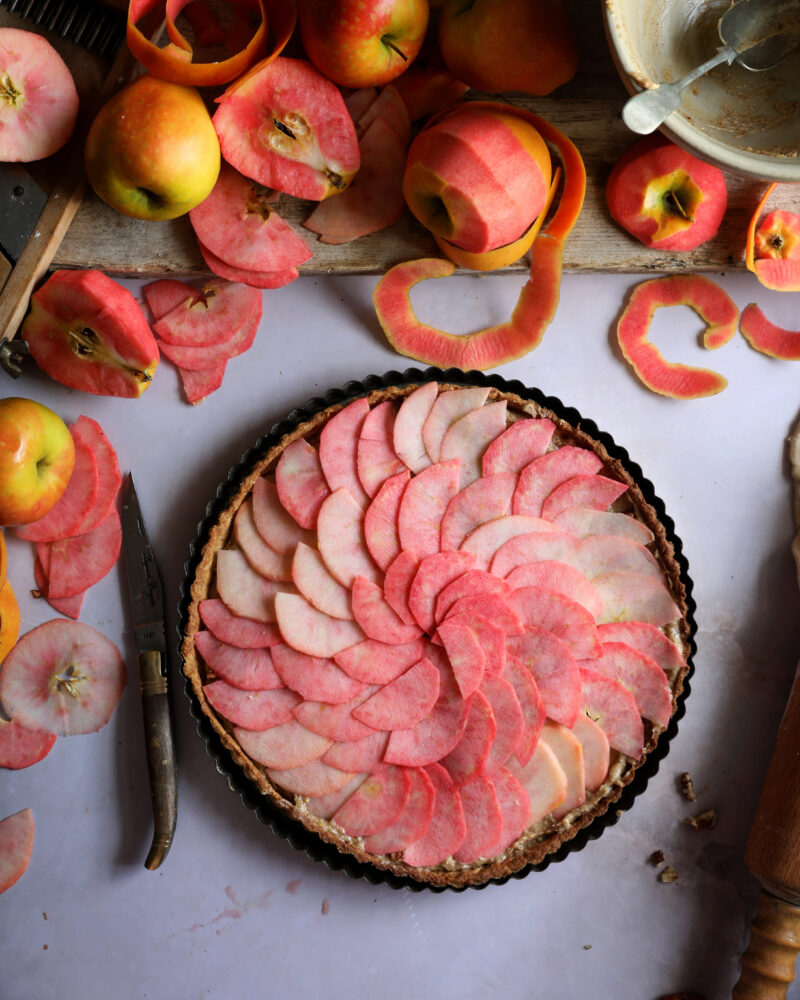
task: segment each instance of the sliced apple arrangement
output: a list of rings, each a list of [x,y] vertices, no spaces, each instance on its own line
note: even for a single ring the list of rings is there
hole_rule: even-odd
[[[435,883],[480,881],[540,857],[607,807],[666,726],[686,668],[683,592],[663,534],[631,478],[556,417],[514,410],[514,400],[483,387],[461,389],[429,383],[379,399],[360,398],[329,415],[314,443],[297,435],[242,489],[224,548],[217,529],[202,558],[210,579],[194,585],[196,629],[182,643],[186,671],[213,725],[253,779],[297,819],[358,858]]]

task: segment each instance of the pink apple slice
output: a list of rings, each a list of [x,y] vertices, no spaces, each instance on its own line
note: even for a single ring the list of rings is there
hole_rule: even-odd
[[[443,551],[459,549],[468,535],[481,525],[506,515],[510,512],[511,499],[518,479],[514,473],[505,473],[498,475],[480,478],[461,490],[449,503],[441,524],[440,546]]]
[[[199,297],[199,290],[194,286],[186,282],[174,279],[160,279],[142,286],[142,292],[146,303],[155,321],[161,318],[177,306],[194,300]]]
[[[352,613],[350,605],[350,592],[334,578],[327,568],[318,550],[300,542],[295,550],[291,568],[292,579],[300,594],[313,606],[331,617],[352,621]]]
[[[481,477],[481,463],[483,455],[490,443],[502,433],[506,426],[507,401],[490,403],[472,411],[459,419],[449,427],[441,443],[439,460],[443,462],[453,458],[459,458],[461,462],[460,471],[460,486],[462,490]]]
[[[55,619],[38,626],[21,637],[5,658],[0,676],[0,701],[8,715],[25,725],[63,736],[95,732],[108,722],[125,687],[126,670],[117,647],[89,625],[62,619]]]
[[[468,706],[454,685],[452,689],[442,687],[440,695],[430,712],[413,727],[392,731],[384,758],[387,763],[403,764],[407,766],[425,766],[440,760],[455,747],[462,735],[467,719]]]
[[[368,639],[336,654],[335,661],[347,674],[357,680],[370,684],[387,684],[396,679],[415,663],[422,659],[425,652],[425,642],[421,639],[399,645],[391,645],[372,639]]]
[[[216,584],[220,597],[230,612],[234,615],[267,623],[276,621],[275,608],[275,599],[278,592],[294,589],[292,585],[268,580],[253,570],[242,552],[237,549],[221,549],[216,555]]]
[[[330,795],[344,788],[356,775],[325,765],[320,759],[315,759],[305,764],[290,769],[267,769],[267,775],[273,783],[291,794],[317,797]]]
[[[434,610],[436,622],[444,621],[456,601],[466,597],[495,594],[507,599],[514,589],[504,581],[483,570],[467,568],[465,572],[456,577],[438,592]],[[466,560],[473,554],[461,552],[457,554]],[[442,553],[443,558],[450,553]]]
[[[604,476],[589,474],[578,474],[563,482],[546,497],[542,505],[542,517],[550,521],[567,509],[577,507],[604,511],[627,490],[627,485]]]
[[[347,703],[362,693],[367,685],[355,680],[345,673],[332,659],[312,656],[299,652],[286,645],[280,644],[271,649],[275,669],[285,685],[299,694],[304,699],[310,701],[321,701],[331,705]]]
[[[547,716],[568,727],[572,726],[580,709],[581,680],[578,663],[568,646],[545,629],[528,626],[523,636],[507,638],[508,655],[519,663],[531,673],[541,697],[542,705]]]
[[[489,850],[498,842],[502,834],[503,820],[496,792],[493,783],[483,776],[477,776],[459,789],[467,830],[464,840],[454,854],[455,860],[463,864],[470,864],[488,855]]]
[[[234,734],[237,741],[246,754],[264,767],[282,770],[298,767],[322,757],[332,744],[330,740],[312,733],[291,717],[290,720],[261,731],[254,731],[239,727],[235,727]]]
[[[430,465],[432,461],[426,451],[422,435],[423,426],[437,398],[438,392],[438,382],[430,382],[417,387],[401,404],[396,416],[393,432],[393,443],[396,454],[413,473],[417,474]]]
[[[285,688],[262,691],[248,691],[236,688],[222,680],[217,680],[203,686],[204,695],[217,713],[236,726],[251,730],[262,731],[289,721],[292,717],[292,710],[300,702],[300,698],[296,693]]]
[[[509,764],[508,769],[524,788],[528,794],[530,802],[530,823],[535,823],[547,816],[563,802],[567,793],[567,778],[553,751],[545,742],[540,740],[533,755],[527,764],[523,767],[513,760]]]
[[[482,463],[482,474],[487,477],[507,473],[518,475],[525,466],[546,452],[554,432],[554,423],[547,418],[517,419],[505,429],[489,446],[483,456]]]
[[[467,571],[474,562],[474,557],[471,553],[451,552],[436,552],[423,558],[411,585],[408,597],[408,606],[415,620],[426,633],[433,634],[436,622],[435,609],[438,596],[445,591]]]
[[[376,731],[358,740],[346,741],[340,741],[333,743],[323,756],[323,762],[345,771],[371,772],[381,763],[389,738],[389,733]]]
[[[353,622],[333,618],[316,609],[300,595],[285,593],[277,593],[274,598],[275,614],[278,625],[286,643],[298,651],[314,657],[331,657],[345,649],[362,641],[365,637],[361,629]]]
[[[374,101],[378,95],[378,91],[376,87],[372,86],[367,86],[353,91],[344,98],[347,109],[354,122],[357,122],[360,117]]]
[[[216,598],[203,600],[198,605],[198,610],[203,623],[219,641],[241,648],[264,648],[272,646],[283,640],[276,625],[243,617],[233,614],[221,600]]]
[[[440,550],[440,526],[446,508],[459,489],[460,463],[457,458],[446,462],[433,464],[412,478],[405,489],[398,514],[398,530],[402,549],[412,551],[420,560]]]
[[[365,507],[369,499],[360,482],[357,469],[357,456],[358,442],[362,427],[370,409],[367,399],[362,397],[348,404],[325,424],[320,437],[319,448],[319,458],[329,489],[334,492],[342,487],[346,488],[359,506]]]
[[[33,814],[30,809],[25,809],[0,821],[0,893],[5,892],[20,879],[27,869],[33,852],[35,829]]]
[[[505,578],[505,582],[515,589],[526,587],[538,587],[552,590],[569,598],[582,606],[596,619],[601,613],[603,606],[600,595],[597,590],[581,571],[566,563],[552,560],[544,560],[519,566],[510,572]]]
[[[488,778],[494,787],[502,817],[502,826],[500,838],[487,852],[491,857],[497,855],[514,843],[524,833],[531,821],[531,802],[528,793],[510,771],[501,767]]]
[[[227,361],[223,361],[210,368],[196,371],[178,368],[178,374],[188,403],[194,405],[200,402],[209,395],[219,389],[223,381],[226,368]]]
[[[370,774],[361,785],[334,814],[331,820],[351,836],[371,836],[387,829],[394,824],[408,803],[411,792],[411,780],[407,768],[388,765],[380,768]]]
[[[598,625],[598,636],[601,643],[614,642],[625,643],[655,661],[668,676],[685,667],[685,663],[676,645],[656,627],[648,623],[640,622],[618,622]]]
[[[490,703],[497,727],[497,731],[485,765],[485,770],[488,775],[505,765],[523,739],[525,728],[525,720],[521,706],[514,687],[507,679],[500,677],[486,677],[481,686],[481,690]]]
[[[650,551],[637,541],[617,535],[589,535],[580,542],[576,555],[575,564],[587,578],[591,580],[604,573],[620,570],[642,573],[662,579],[662,572],[660,566]]]
[[[601,655],[595,619],[583,606],[563,595],[542,587],[524,587],[515,591],[508,600],[526,626],[534,626],[544,629],[563,641],[577,659],[586,659]]]
[[[586,790],[591,792],[600,788],[607,776],[610,762],[610,746],[607,737],[604,732],[588,715],[580,713],[570,731],[580,741],[583,755]]]
[[[386,731],[405,730],[416,725],[432,711],[440,692],[439,670],[428,660],[423,658],[399,677],[387,684],[353,710],[353,717],[378,730]]]
[[[187,344],[173,344],[159,338],[160,353],[183,371],[205,371],[242,354],[249,350],[253,343],[260,324],[261,316],[258,311],[225,342],[208,346],[198,346]]]
[[[298,524],[282,505],[275,483],[261,475],[255,482],[252,491],[252,506],[254,522],[259,533],[267,544],[279,554],[292,556],[299,541],[313,546],[315,540],[312,532],[302,528]]]
[[[602,611],[597,617],[598,623],[629,621],[642,621],[659,627],[680,620],[681,612],[663,582],[649,575],[627,571],[613,571],[596,576],[593,582],[602,600]]]
[[[304,438],[298,438],[285,448],[275,470],[275,483],[279,499],[283,507],[303,529],[315,529],[320,506],[330,492],[322,468],[318,452]]]
[[[449,615],[447,621],[447,625],[458,625],[467,626],[475,631],[484,654],[485,660],[485,674],[493,676],[502,675],[506,667],[507,660],[506,653],[506,633],[498,624],[492,622],[480,615]]]
[[[582,745],[570,729],[548,721],[544,726],[541,735],[541,740],[548,745],[555,755],[567,779],[567,787],[564,800],[553,811],[553,816],[557,821],[583,804],[586,798],[586,785]]]
[[[238,283],[219,278],[209,280],[198,292],[198,296],[175,307],[154,323],[153,331],[160,340],[176,345],[191,345],[201,347],[208,347],[225,343],[256,317],[261,317],[262,299],[260,290]]]
[[[507,635],[514,635],[521,634],[524,630],[523,621],[511,604],[498,594],[488,593],[463,597],[453,603],[445,616],[445,620],[458,616],[462,616],[469,619],[479,616],[495,623],[505,631]]]
[[[200,630],[195,635],[194,640],[196,649],[217,677],[242,690],[272,690],[284,686],[283,679],[276,669],[269,651],[263,648],[241,649],[217,640],[210,630]]]
[[[347,488],[339,487],[321,505],[318,516],[317,539],[320,553],[330,573],[346,588],[351,588],[356,577],[361,576],[375,583],[381,582],[382,573],[366,549],[364,522],[364,510],[352,496]]]
[[[520,535],[510,539],[498,549],[491,563],[491,572],[495,575],[504,578],[513,570],[520,566],[545,560],[562,562],[575,566],[580,543],[571,533],[554,531],[552,532],[537,532]]]
[[[551,523],[540,518],[521,514],[513,514],[486,522],[470,533],[461,545],[461,550],[472,552],[476,555],[475,568],[488,571],[496,552],[513,537],[536,532],[552,532],[556,530]]]
[[[49,581],[44,568],[45,564],[49,568],[51,543],[36,543],[36,557],[34,561],[34,577],[37,588],[53,609],[63,616],[78,620],[80,616],[87,591],[82,591],[75,595],[59,599],[51,598],[48,593],[49,587]]]
[[[364,838],[364,850],[379,855],[403,851],[422,837],[430,824],[434,813],[435,795],[433,783],[425,770],[420,768],[406,769],[409,777],[411,786],[408,802],[395,822],[382,831]]]
[[[567,445],[535,459],[521,471],[517,488],[515,492],[512,507],[513,513],[541,517],[543,504],[551,492],[568,479],[580,474],[593,474],[603,466],[599,457],[589,450],[575,446]]]
[[[369,726],[353,717],[353,710],[377,690],[376,686],[368,686],[362,693],[344,704],[332,705],[322,702],[305,701],[295,707],[293,714],[295,718],[308,729],[335,742],[356,741],[371,735],[376,731]]]
[[[76,534],[85,534],[97,527],[109,511],[115,500],[121,484],[121,476],[116,452],[100,426],[97,422],[85,416],[80,416],[74,426],[95,455],[98,472],[98,491],[93,503],[86,513],[77,530]]]
[[[26,726],[17,719],[13,718],[9,720],[0,719],[0,767],[16,770],[29,767],[41,760],[49,753],[57,739],[56,735],[43,730]]]
[[[586,508],[575,507],[564,511],[555,518],[552,523],[558,530],[568,532],[581,539],[591,535],[615,535],[631,539],[645,546],[654,540],[653,533],[644,523],[629,515],[620,512],[608,511],[596,511]]]
[[[441,392],[434,403],[422,429],[423,442],[428,455],[432,463],[439,463],[442,442],[451,425],[471,411],[483,407],[489,395],[489,388],[472,387]]]
[[[17,538],[33,542],[45,542],[63,539],[76,534],[87,513],[95,503],[99,490],[99,480],[98,459],[84,430],[75,424],[69,428],[75,445],[75,463],[65,491],[57,502],[45,516],[31,523],[14,528]]]
[[[253,514],[252,500],[248,497],[241,505],[234,518],[234,537],[248,563],[255,572],[269,580],[287,582],[292,580],[292,559],[290,555],[278,552],[266,543],[257,528]]]
[[[593,672],[615,679],[630,691],[634,698],[640,715],[662,728],[667,726],[672,710],[672,696],[665,672],[653,660],[624,643],[607,642],[602,644],[602,655],[586,664]]]
[[[476,631],[467,625],[444,622],[439,626],[438,633],[447,654],[461,694],[466,699],[480,687],[485,672],[486,658]]]
[[[436,762],[424,768],[434,788],[434,809],[429,823],[423,835],[404,851],[403,859],[407,864],[418,868],[438,865],[454,855],[466,836],[467,828],[460,796],[456,787],[445,769]]]
[[[356,622],[368,637],[389,644],[402,644],[410,642],[421,635],[421,629],[416,625],[405,625],[385,600],[382,588],[363,577],[357,576],[353,582],[351,599],[353,616]]]
[[[451,752],[440,760],[457,787],[463,785],[479,774],[483,773],[488,756],[496,735],[497,727],[490,702],[481,691],[476,691],[470,701],[466,725],[460,740]]]
[[[398,90],[391,83],[382,88],[373,101],[356,120],[356,125],[358,133],[365,134],[375,120],[383,120],[394,129],[406,147],[411,137],[411,123],[406,105]]]
[[[309,796],[306,803],[306,807],[309,814],[323,819],[330,819],[337,810],[367,777],[367,773],[358,773],[342,786],[327,794],[316,796]]]
[[[357,446],[357,471],[360,483],[369,497],[374,497],[387,479],[403,471],[405,467],[394,451],[393,442],[393,430],[395,415],[394,406],[391,400],[385,400],[370,410],[362,424]]]
[[[48,599],[61,599],[81,594],[100,580],[109,572],[118,559],[122,541],[120,519],[115,507],[111,507],[99,525],[86,534],[50,543],[50,560],[48,574]]]
[[[581,694],[582,710],[603,729],[612,747],[627,756],[638,760],[642,756],[644,744],[644,732],[642,720],[632,694],[618,682],[588,669],[581,669]]]
[[[521,709],[524,721],[524,730],[515,750],[515,755],[520,764],[526,765],[535,750],[546,716],[543,701],[531,671],[517,660],[511,660],[507,663],[503,677],[512,685]]]
[[[216,275],[227,280],[244,284],[260,289],[272,289],[279,288],[299,278],[299,270],[293,267],[275,271],[260,271],[235,267],[223,260],[198,241],[198,248],[205,263],[209,270]]]
[[[397,523],[401,500],[410,476],[409,471],[405,470],[385,480],[367,509],[364,518],[364,530],[366,546],[370,554],[379,567],[385,572],[401,551]]]
[[[419,568],[420,562],[412,552],[403,550],[398,555],[387,568],[384,583],[384,594],[388,603],[404,623],[413,624],[416,620],[409,606],[410,591]]]

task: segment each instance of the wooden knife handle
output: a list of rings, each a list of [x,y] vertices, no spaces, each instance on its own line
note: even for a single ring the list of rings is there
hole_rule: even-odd
[[[747,949],[742,958],[742,967],[740,977],[732,993],[733,1000],[785,1000],[788,988],[794,979],[795,962],[800,948],[800,906],[777,898],[763,889],[759,895],[758,908],[750,926],[750,939]]]
[[[173,840],[177,817],[177,772],[172,721],[166,679],[162,671],[162,658],[159,652],[144,652],[138,658],[142,699],[146,752],[154,820],[153,840],[144,866],[150,870],[158,868],[167,855]]]

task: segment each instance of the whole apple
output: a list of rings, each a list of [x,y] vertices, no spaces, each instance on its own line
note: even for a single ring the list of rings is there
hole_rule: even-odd
[[[91,125],[85,147],[85,166],[89,181],[100,198],[121,213],[136,218],[154,220],[173,219],[186,213],[205,199],[214,187],[220,168],[220,151],[218,139],[204,102],[195,89],[144,75],[122,89],[103,106]]]
[[[43,517],[60,499],[71,476],[75,460],[75,448],[71,434],[61,417],[45,406],[33,400],[21,397],[8,397],[0,401],[0,525],[26,524]]]
[[[384,85],[402,74],[420,50],[428,24],[429,0],[298,0],[297,7],[301,38],[308,57],[322,74],[338,85],[353,88]]]

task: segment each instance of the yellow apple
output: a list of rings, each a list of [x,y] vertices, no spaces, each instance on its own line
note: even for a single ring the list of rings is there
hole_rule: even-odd
[[[205,199],[214,187],[220,168],[220,149],[216,133],[205,105],[197,90],[144,75],[122,89],[104,105],[92,123],[86,142],[85,165],[88,179],[98,196],[119,212],[136,218],[156,220],[172,219],[185,214]]]

